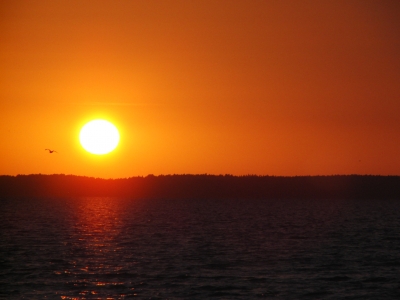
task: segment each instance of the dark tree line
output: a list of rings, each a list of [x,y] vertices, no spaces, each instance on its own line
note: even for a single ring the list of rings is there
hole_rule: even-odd
[[[287,198],[374,198],[378,199],[391,198],[400,198],[400,176],[381,176],[347,175],[321,176],[301,176],[289,177],[267,176],[197,175],[167,175],[125,178],[121,179],[106,179],[69,175],[40,175],[0,176],[0,196],[52,196],[57,197],[80,196],[120,196],[136,198],[186,198],[191,199],[214,198]]]

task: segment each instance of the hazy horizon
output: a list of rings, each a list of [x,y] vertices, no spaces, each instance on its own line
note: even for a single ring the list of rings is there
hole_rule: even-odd
[[[74,174],[68,173],[29,173],[25,174],[21,173],[19,174],[0,174],[0,176],[9,176],[13,177],[20,176],[28,176],[37,175],[50,176],[57,175],[83,177],[95,178],[104,179],[121,179],[136,178],[140,177],[142,178],[154,176],[154,177],[173,176],[221,176],[244,177],[249,177],[253,176],[256,177],[297,177],[333,177],[340,176],[347,177],[345,176],[376,177],[400,177],[400,174],[387,174],[389,175],[381,174],[344,174],[322,174],[306,175],[308,174],[300,175],[285,175],[263,174],[227,174],[221,174],[203,173],[177,173],[161,174],[157,174],[151,173],[143,175],[133,175],[125,177],[102,177],[83,175]]]

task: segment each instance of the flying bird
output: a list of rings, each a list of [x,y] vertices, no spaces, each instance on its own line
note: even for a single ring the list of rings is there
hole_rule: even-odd
[[[57,151],[49,149],[46,148],[45,150],[49,151],[50,154],[54,152],[57,153],[59,153]]]

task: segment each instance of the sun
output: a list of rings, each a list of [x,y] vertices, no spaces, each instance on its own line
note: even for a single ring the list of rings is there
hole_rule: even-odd
[[[96,119],[89,122],[84,125],[81,130],[79,135],[79,139],[82,146],[85,150],[93,154],[100,155],[106,154],[114,150],[117,146],[120,140],[120,136],[117,128],[113,124],[108,121],[100,119]]]

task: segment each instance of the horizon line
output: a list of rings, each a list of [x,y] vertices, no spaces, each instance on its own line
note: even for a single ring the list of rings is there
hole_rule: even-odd
[[[139,178],[156,177],[179,176],[198,176],[221,177],[281,177],[285,178],[308,177],[347,177],[353,176],[364,177],[400,177],[400,175],[367,174],[360,174],[354,173],[350,174],[346,174],[312,175],[272,175],[266,174],[262,175],[256,174],[251,174],[235,175],[226,173],[224,174],[198,173],[184,173],[164,174],[160,174],[156,175],[152,174],[142,175],[136,175],[128,177],[108,177],[110,178],[83,175],[56,173],[49,174],[45,173],[31,173],[29,174],[18,174],[14,175],[4,174],[0,174],[0,176],[7,176],[11,177],[24,176],[68,176],[83,177],[99,179],[120,179]]]

